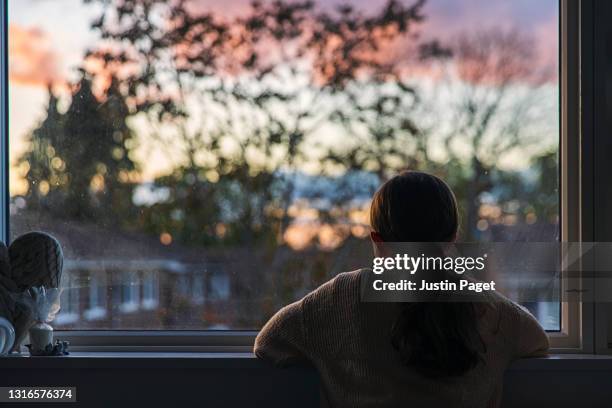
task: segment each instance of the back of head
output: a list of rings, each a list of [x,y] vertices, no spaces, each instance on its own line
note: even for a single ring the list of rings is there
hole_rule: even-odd
[[[404,303],[392,330],[392,344],[405,364],[430,377],[442,377],[462,375],[477,365],[484,347],[479,334],[476,311],[474,303],[418,302],[416,303]],[[384,242],[450,242],[455,240],[459,226],[457,203],[453,193],[446,183],[437,177],[425,173],[408,171],[394,177],[383,184],[373,197],[370,213],[370,222],[373,230]]]
[[[446,183],[437,177],[426,173],[411,171],[406,171],[392,178],[382,185],[373,197],[370,214],[371,227],[387,242],[449,242],[454,240],[458,231],[459,221],[456,200],[451,190]]]

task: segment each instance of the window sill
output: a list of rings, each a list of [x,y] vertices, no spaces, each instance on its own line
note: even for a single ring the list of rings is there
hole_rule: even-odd
[[[246,352],[211,353],[207,352],[75,352],[68,357],[12,357],[0,358],[0,375],[4,373],[9,385],[68,385],[77,387],[78,398],[81,404],[93,407],[124,406],[191,406],[205,396],[207,407],[257,406],[306,408],[319,405],[319,380],[314,368],[296,367],[288,369],[277,369]],[[612,396],[609,383],[612,372],[612,356],[576,355],[563,354],[542,358],[526,359],[515,362],[505,374],[502,406],[509,408],[523,408],[595,406],[608,407]]]
[[[0,358],[0,369],[31,365],[51,367],[66,365],[76,367],[82,364],[88,367],[106,367],[128,365],[132,367],[141,365],[145,366],[169,366],[212,368],[260,368],[271,367],[266,362],[259,360],[251,352],[72,352],[69,356],[61,357],[31,357],[26,353],[8,356]],[[513,363],[509,368],[508,372],[523,371],[536,371],[561,370],[580,371],[607,370],[612,371],[612,356],[584,354],[554,354],[547,357],[522,359]]]
[[[598,370],[612,370],[612,355],[575,354],[552,354],[546,357],[536,358],[527,358],[516,361],[509,367],[508,371],[546,371],[551,370],[558,371],[563,370],[576,371],[585,370],[589,371]]]
[[[53,369],[151,369],[260,369],[272,368],[270,365],[256,358],[253,353],[240,352],[116,352],[71,352],[69,356],[59,357],[30,357],[27,353],[0,357],[0,371],[10,369],[44,368]],[[310,371],[309,367],[304,369]]]

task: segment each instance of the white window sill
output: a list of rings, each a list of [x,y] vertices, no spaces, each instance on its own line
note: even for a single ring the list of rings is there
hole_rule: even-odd
[[[107,313],[105,308],[99,307],[94,307],[96,308],[87,309],[84,313],[84,317],[85,319],[90,321],[102,319],[106,317]]]
[[[121,304],[119,308],[122,313],[131,313],[136,312],[139,308],[139,304],[135,302],[128,302],[130,303],[125,303]]]
[[[155,309],[158,305],[159,303],[157,300],[153,299],[147,299],[142,301],[142,308],[145,310],[151,310]]]
[[[57,324],[62,325],[74,323],[78,321],[80,316],[76,313],[59,313],[54,320],[54,323]]]

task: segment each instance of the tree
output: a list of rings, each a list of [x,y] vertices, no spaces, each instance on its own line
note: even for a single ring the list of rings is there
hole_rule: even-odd
[[[534,154],[549,147],[541,136],[551,131],[541,125],[546,124],[554,106],[546,106],[544,97],[546,92],[543,86],[548,81],[547,73],[540,72],[535,65],[531,38],[512,30],[490,29],[460,36],[452,46],[453,58],[450,62],[454,65],[447,69],[456,80],[444,83],[452,88],[445,94],[452,94],[450,110],[452,126],[445,132],[435,125],[430,131],[443,133],[442,142],[447,160],[451,163],[468,163],[466,170],[467,182],[463,199],[466,210],[465,239],[475,238],[481,194],[491,189],[496,172],[500,172],[499,163],[510,154]]]
[[[546,140],[542,135],[553,134],[555,129],[549,126],[555,107],[550,103],[549,72],[540,70],[534,62],[530,38],[515,31],[492,29],[461,35],[446,46],[436,41],[420,45],[420,60],[405,62],[429,72],[427,79],[414,74],[405,65],[395,72],[392,80],[379,87],[370,80],[357,87],[344,89],[346,99],[337,109],[334,118],[346,128],[353,139],[342,145],[330,148],[326,160],[347,172],[364,170],[376,174],[381,181],[403,169],[423,170],[439,174],[454,188],[464,213],[463,239],[477,239],[479,235],[477,228],[481,196],[495,188],[500,199],[510,199],[506,193],[512,191],[526,198],[527,193],[525,175],[503,169],[500,164],[511,156],[532,158],[552,147],[553,139]],[[350,197],[356,194],[348,187],[345,196]],[[346,215],[353,209],[345,207],[342,213]],[[342,203],[338,202],[334,210],[342,209]],[[540,182],[541,191],[546,186]]]
[[[552,139],[544,140],[541,136],[554,133],[549,117],[554,114],[554,104],[547,103],[550,91],[547,87],[550,73],[540,70],[534,62],[530,38],[513,30],[491,29],[461,35],[446,46],[433,42],[421,47],[422,62],[433,79],[424,80],[422,85],[405,74],[402,81],[412,85],[420,103],[395,108],[388,130],[395,133],[392,139],[400,142],[396,147],[388,142],[375,149],[356,150],[362,155],[362,161],[372,161],[381,157],[392,157],[396,150],[408,155],[400,160],[377,161],[376,165],[383,179],[385,173],[395,173],[404,164],[409,168],[433,172],[442,176],[454,188],[465,215],[463,219],[463,239],[478,239],[477,226],[481,195],[511,180],[525,184],[518,173],[504,170],[500,165],[510,157],[534,157],[551,147]],[[398,125],[405,118],[420,118],[415,124],[408,120],[406,129]],[[382,145],[374,138],[377,132],[369,131],[368,136],[374,146]],[[380,154],[385,145],[389,154]],[[437,157],[433,158],[430,152],[438,152]]]
[[[26,178],[29,186],[26,198],[30,208],[46,212],[51,216],[74,220],[94,220],[107,223],[128,222],[133,209],[131,199],[133,187],[133,174],[136,170],[135,164],[129,156],[129,145],[133,135],[126,122],[129,112],[121,95],[117,90],[118,84],[113,80],[101,100],[93,93],[91,77],[83,70],[82,77],[74,87],[69,107],[65,113],[60,113],[57,107],[58,101],[51,91],[47,111],[47,116],[31,136],[31,148],[17,161],[29,163]]]
[[[62,173],[65,164],[56,155],[55,147],[63,134],[63,116],[58,109],[58,100],[49,86],[48,92],[49,96],[45,119],[40,123],[39,127],[32,131],[28,139],[29,149],[17,161],[18,165],[24,163],[27,169],[25,176],[28,186],[26,197],[29,208],[38,211],[49,211],[56,206],[58,199],[58,186],[64,184],[66,180]]]
[[[81,220],[94,220],[97,212],[93,202],[94,196],[105,188],[102,174],[106,171],[104,164],[107,160],[109,154],[104,143],[108,132],[106,119],[100,110],[100,103],[93,93],[91,79],[83,75],[73,95],[72,101],[65,115],[65,123],[64,132],[56,148],[59,156],[65,163],[65,173],[68,181],[65,192],[64,212],[70,219]]]
[[[283,233],[291,221],[289,208],[293,201],[295,177],[306,162],[313,162],[311,136],[323,125],[328,123],[343,92],[350,86],[359,86],[358,78],[369,77],[381,85],[393,75],[394,66],[380,57],[386,46],[401,37],[407,38],[412,26],[422,20],[423,0],[410,6],[391,0],[375,14],[367,15],[348,5],[329,10],[320,9],[313,1],[253,3],[245,16],[229,18],[211,12],[197,13],[190,9],[186,1],[114,1],[93,24],[113,46],[92,52],[100,59],[117,67],[137,67],[121,79],[128,90],[126,97],[147,120],[154,141],[167,148],[169,156],[177,158],[174,172],[156,179],[155,185],[169,192],[168,199],[151,207],[151,212],[163,211],[164,216],[145,215],[144,222],[159,221],[145,227],[158,233],[169,232],[187,242],[231,241],[237,243],[268,242],[271,236],[282,242]],[[187,214],[182,206],[186,203],[198,203]],[[203,226],[189,233],[191,225]]]
[[[104,213],[103,217],[110,222],[135,227],[134,218],[137,211],[132,199],[135,184],[139,181],[139,167],[131,156],[137,146],[136,135],[128,124],[131,113],[121,90],[119,80],[113,75],[103,100],[99,107],[99,111],[105,125],[103,132],[97,140],[99,152],[94,158],[98,163],[97,174],[93,176],[92,181],[96,178],[100,181],[101,188],[97,189],[96,199]]]

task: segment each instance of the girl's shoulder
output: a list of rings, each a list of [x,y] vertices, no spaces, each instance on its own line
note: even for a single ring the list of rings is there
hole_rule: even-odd
[[[302,301],[306,313],[317,313],[334,311],[334,313],[343,312],[347,312],[358,304],[360,300],[360,278],[363,270],[356,270],[354,271],[340,273],[314,290],[304,297]]]
[[[510,339],[520,330],[521,322],[527,315],[533,318],[528,310],[524,307],[511,300],[499,292],[495,291],[486,294],[484,300],[480,305],[483,327],[490,333],[497,336],[501,335],[503,336],[508,335]]]
[[[364,270],[362,269],[353,271],[340,273],[321,285],[306,296],[304,300],[309,299],[312,301],[317,300],[323,300],[340,295],[343,295],[347,297],[351,297],[356,294],[358,296],[359,292],[360,278]]]

